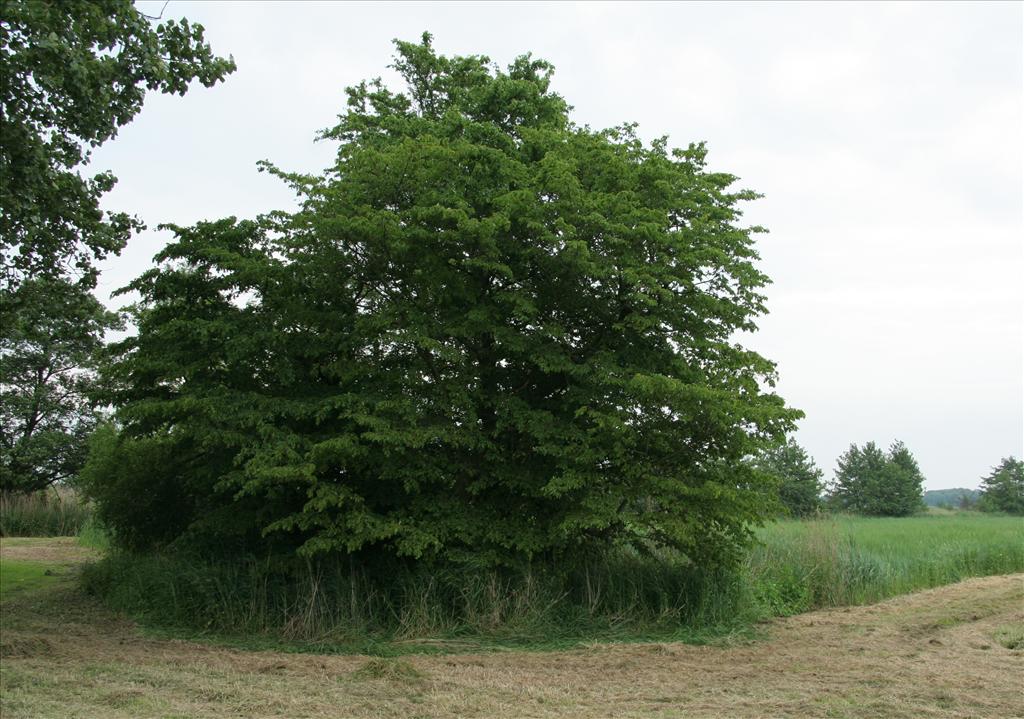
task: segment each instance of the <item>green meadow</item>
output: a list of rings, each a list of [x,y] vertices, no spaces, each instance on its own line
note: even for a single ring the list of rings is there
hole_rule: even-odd
[[[782,615],[816,608],[869,603],[900,594],[955,582],[971,577],[1024,571],[1024,520],[1018,517],[966,512],[896,518],[840,516],[804,521],[781,521],[765,527],[758,533],[760,543],[749,555],[745,569],[756,597],[770,610]]]

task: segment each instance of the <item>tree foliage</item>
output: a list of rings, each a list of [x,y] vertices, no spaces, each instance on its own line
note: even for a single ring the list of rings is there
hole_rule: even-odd
[[[1001,460],[988,476],[982,478],[981,483],[982,494],[979,500],[979,507],[985,511],[995,511],[1018,515],[1024,515],[1024,462],[1013,457],[1008,457]]]
[[[755,461],[755,466],[777,479],[779,500],[786,512],[793,516],[799,517],[811,515],[819,510],[821,503],[820,496],[823,490],[822,472],[794,438],[790,437],[786,443],[767,448]]]
[[[506,564],[620,542],[643,548],[673,545],[699,560],[724,560],[749,537],[749,524],[763,518],[756,472],[740,460],[782,437],[799,415],[773,393],[775,366],[732,340],[765,310],[751,229],[740,227],[738,203],[756,195],[730,189],[735,177],[706,170],[704,146],[670,150],[664,138],[645,146],[632,125],[598,132],[569,122],[567,103],[550,89],[551,66],[525,55],[502,71],[481,56],[444,58],[425,35],[421,44],[398,42],[395,66],[407,84],[400,93],[375,80],[348,89],[348,111],[322,136],[340,143],[336,163],[322,176],[292,175],[267,165],[304,197],[300,212],[252,221],[225,220],[174,229],[177,237],[158,257],[159,266],[130,285],[143,298],[134,313],[139,335],[121,344],[111,379],[123,431],[118,451],[127,458],[158,441],[172,446],[189,538],[317,553],[380,554],[471,564]],[[138,536],[142,529],[114,516],[115,527]]]
[[[123,213],[105,214],[98,202],[117,180],[107,171],[84,179],[78,169],[88,163],[91,149],[110,139],[141,110],[146,90],[184,94],[193,78],[210,87],[235,68],[232,60],[215,57],[203,39],[203,28],[184,19],[154,25],[127,0],[5,0],[0,21],[0,176],[0,254],[4,286],[14,289],[23,278],[72,276],[85,287],[94,286],[97,272],[94,261],[118,252],[141,222]]]
[[[84,460],[87,437],[97,420],[90,396],[96,377],[95,371],[102,354],[102,337],[105,330],[119,326],[119,316],[108,311],[90,294],[62,280],[33,279],[19,287],[16,303],[4,297],[4,327],[0,334],[0,390],[3,400],[0,404],[0,490],[30,492],[73,476]]]
[[[0,349],[0,471],[0,488],[29,491],[72,476],[85,458],[85,438],[97,421],[91,398],[95,365],[105,332],[118,322],[91,294],[98,272],[95,262],[119,251],[142,222],[123,213],[105,214],[98,203],[116,180],[108,171],[86,179],[81,173],[93,148],[110,139],[140,111],[147,90],[183,94],[193,78],[211,86],[234,69],[233,61],[215,57],[203,39],[203,27],[181,20],[154,25],[127,0],[5,0],[0,17]]]
[[[854,444],[839,458],[834,480],[830,489],[830,503],[838,509],[868,515],[893,516],[905,516],[915,513],[923,507],[922,488],[924,479],[914,457],[902,442],[896,441],[887,453],[870,441],[861,448]]]

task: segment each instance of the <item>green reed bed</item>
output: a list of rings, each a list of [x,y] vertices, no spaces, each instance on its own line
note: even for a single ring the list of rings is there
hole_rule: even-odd
[[[979,513],[961,513],[948,516],[916,516],[904,518],[872,518],[844,516],[799,522],[779,522],[760,530],[761,544],[750,553],[746,568],[756,597],[776,613],[789,614],[816,608],[868,603],[904,593],[959,581],[968,577],[1024,571],[1024,520],[1018,517],[988,515]]]
[[[88,522],[92,513],[90,509],[73,490],[65,488],[51,489],[29,494],[9,493],[0,493],[0,536],[9,537],[19,536],[29,537],[76,536]]]

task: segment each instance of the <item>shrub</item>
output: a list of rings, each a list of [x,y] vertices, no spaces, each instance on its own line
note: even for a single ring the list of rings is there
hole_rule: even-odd
[[[121,434],[110,424],[98,428],[91,438],[88,459],[78,478],[77,484],[85,495],[95,503],[97,518],[121,547],[133,550],[148,548],[180,536],[193,520],[194,512],[191,495],[179,484],[185,469],[182,465],[182,448],[168,438],[159,436],[134,438]]]

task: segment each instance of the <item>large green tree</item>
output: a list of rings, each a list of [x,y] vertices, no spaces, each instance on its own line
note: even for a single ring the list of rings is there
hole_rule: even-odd
[[[830,503],[837,509],[861,514],[885,516],[907,516],[923,509],[922,487],[924,479],[914,457],[902,442],[896,441],[886,453],[873,442],[866,443],[863,448],[854,444],[839,458],[834,480],[830,488]]]
[[[407,84],[400,93],[375,80],[348,89],[348,110],[324,137],[340,142],[336,164],[321,176],[281,175],[305,197],[301,211],[253,222],[232,219],[182,228],[151,270],[130,286],[143,297],[135,315],[139,335],[122,344],[112,379],[124,431],[118,446],[98,453],[90,473],[93,492],[107,508],[141,482],[129,468],[133,452],[163,451],[173,464],[161,468],[159,483],[185,510],[149,544],[183,533],[190,537],[317,552],[375,553],[478,564],[508,563],[622,542],[645,548],[672,545],[701,561],[726,560],[749,538],[750,525],[763,517],[758,473],[742,460],[766,442],[778,442],[799,415],[772,392],[774,364],[734,342],[765,311],[752,229],[740,226],[739,203],[757,196],[731,187],[736,177],[706,170],[704,146],[670,149],[665,139],[643,144],[632,126],[596,131],[570,123],[566,101],[550,89],[551,66],[525,55],[502,72],[485,57],[443,57],[425,35],[421,44],[399,42],[395,66]],[[144,528],[111,511],[107,521],[145,547]]]
[[[119,251],[142,222],[124,213],[104,213],[99,202],[116,180],[108,171],[83,177],[92,149],[115,136],[141,109],[147,90],[184,94],[193,78],[211,86],[235,68],[232,60],[215,57],[203,38],[203,28],[185,20],[156,23],[138,11],[130,0],[5,0],[0,7],[0,391],[3,407],[0,419],[0,488],[32,490],[74,474],[85,454],[84,438],[95,422],[93,387],[95,363],[105,332],[118,322],[92,295],[98,272],[96,262]]]
[[[988,476],[984,477],[981,482],[982,493],[978,503],[980,508],[985,511],[1004,512],[1019,515],[1024,515],[1024,462],[1013,457],[1008,457],[1001,460]]]

